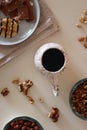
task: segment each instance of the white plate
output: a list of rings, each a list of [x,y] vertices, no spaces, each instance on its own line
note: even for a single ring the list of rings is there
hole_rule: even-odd
[[[0,36],[0,45],[13,45],[18,44],[22,42],[31,36],[37,27],[38,23],[39,23],[40,15],[40,9],[39,5],[38,0],[34,0],[35,8],[36,16],[36,18],[35,22],[33,22],[29,23],[31,22],[21,21],[19,28],[18,34],[14,37],[9,39],[8,38],[4,38]],[[0,17],[2,17],[2,13],[0,11]]]

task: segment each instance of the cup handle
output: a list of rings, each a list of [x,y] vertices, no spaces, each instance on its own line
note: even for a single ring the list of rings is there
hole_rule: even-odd
[[[55,97],[58,96],[59,88],[58,81],[58,77],[55,75],[53,75],[52,78],[52,90],[53,94]]]

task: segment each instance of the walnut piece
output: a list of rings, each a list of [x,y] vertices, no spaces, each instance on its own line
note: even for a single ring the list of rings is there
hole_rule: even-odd
[[[34,102],[35,102],[33,98],[28,94],[28,92],[30,88],[31,86],[32,88],[33,82],[32,81],[28,79],[28,80],[23,81],[23,82],[19,80],[19,77],[18,79],[14,79],[12,82],[12,83],[17,85],[19,92],[22,92],[32,105]]]
[[[10,92],[7,87],[5,88],[3,88],[1,92],[1,93],[3,96],[7,96],[9,93]]]
[[[59,117],[59,109],[56,107],[52,107],[51,111],[48,113],[48,117],[52,119],[53,122],[57,122]]]

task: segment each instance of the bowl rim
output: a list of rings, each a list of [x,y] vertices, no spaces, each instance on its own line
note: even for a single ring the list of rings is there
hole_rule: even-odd
[[[23,119],[27,121],[33,121],[39,126],[40,130],[44,130],[42,126],[39,122],[40,121],[38,121],[35,119],[31,117],[27,116],[18,116],[14,118],[7,122],[4,127],[3,130],[8,130],[9,125],[12,121],[16,121],[17,120]]]
[[[72,100],[71,100],[73,92],[78,88],[80,84],[85,83],[83,82],[87,81],[87,78],[84,78],[76,82],[73,86],[70,91],[69,98],[69,103],[72,110],[75,115],[81,119],[85,120],[86,122],[87,120],[87,118],[86,118],[82,116],[77,112],[73,109],[73,107]]]

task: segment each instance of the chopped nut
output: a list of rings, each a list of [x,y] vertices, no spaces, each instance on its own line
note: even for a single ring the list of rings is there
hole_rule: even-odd
[[[79,85],[78,86],[75,90],[72,95],[71,102],[72,100],[72,107],[73,107],[75,112],[84,117],[87,118],[87,114],[86,116],[87,110],[87,89],[83,87],[87,86],[87,80],[85,81]]]
[[[84,37],[80,37],[78,40],[78,41],[83,42],[85,38]]]
[[[28,93],[28,91],[29,87],[25,86],[23,88],[23,92],[26,96]]]
[[[85,42],[84,47],[87,48],[87,43],[86,44]]]
[[[84,15],[87,15],[87,9],[85,10],[83,10]]]
[[[48,117],[52,119],[53,122],[57,122],[59,117],[59,109],[56,107],[52,107],[51,111],[48,113]]]
[[[19,84],[20,80],[18,77],[16,80],[15,78],[12,82],[12,83],[17,84]]]
[[[81,16],[79,20],[80,20],[81,23],[85,23],[83,22],[87,21],[87,17],[83,15],[84,16]]]
[[[25,80],[27,86],[31,87],[33,84],[34,83],[30,80]]]
[[[39,102],[42,103],[44,103],[44,100],[41,98],[39,98]]]
[[[84,23],[84,19],[85,21],[84,17],[80,17],[79,21],[82,23]]]
[[[81,24],[77,24],[75,25],[79,28],[82,28],[82,25]]]
[[[48,115],[49,119],[51,116],[51,112],[49,112]]]
[[[23,84],[21,82],[18,86],[19,91],[22,92],[23,92]]]
[[[3,88],[1,92],[1,93],[3,96],[7,96],[9,93],[9,92],[8,88]]]
[[[35,103],[34,102],[33,98],[28,95],[28,91],[29,89],[33,84],[34,83],[30,80],[26,80],[23,82],[22,82],[18,79],[16,79],[11,82],[18,85],[17,86],[19,90],[19,92],[21,92],[27,97],[31,104]]]
[[[30,103],[33,104],[35,103],[33,102],[35,102],[33,98],[27,95],[28,96],[26,96]]]

